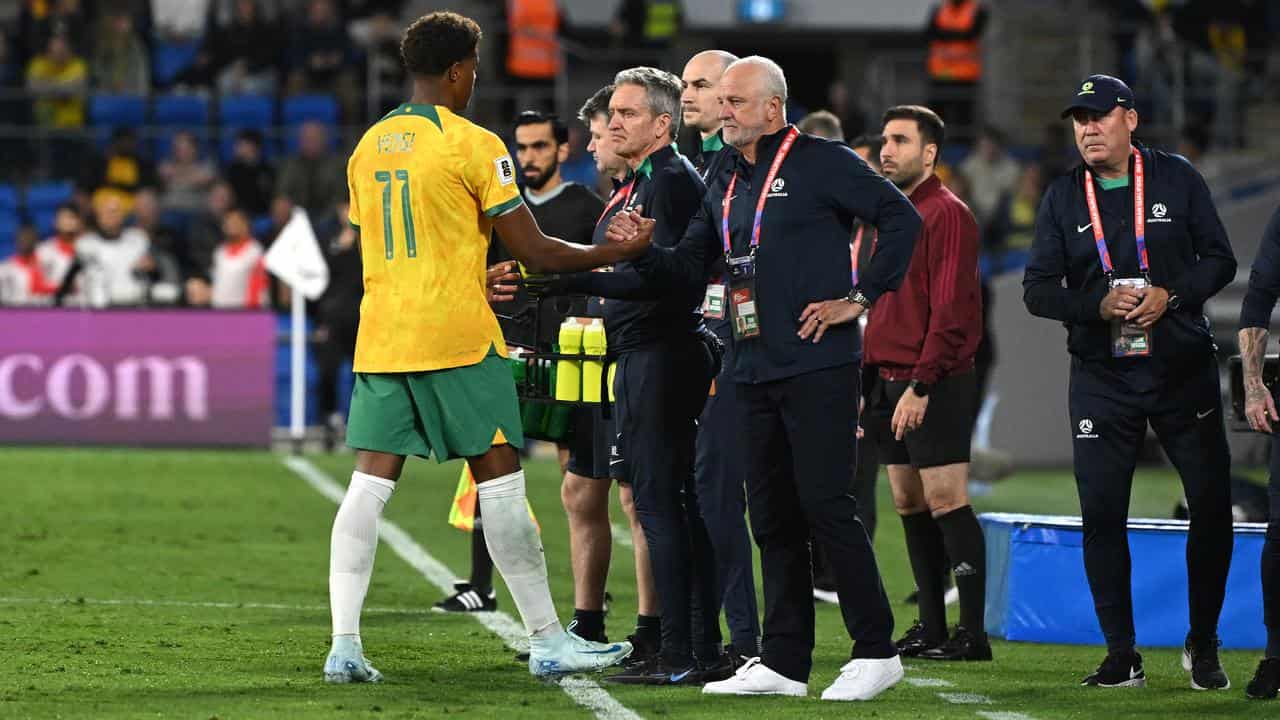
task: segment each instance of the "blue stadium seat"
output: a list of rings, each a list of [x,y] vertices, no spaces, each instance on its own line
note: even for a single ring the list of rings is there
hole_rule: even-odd
[[[223,96],[218,107],[218,122],[221,127],[220,156],[223,162],[230,162],[236,134],[243,129],[257,129],[268,135],[270,129],[275,123],[275,104],[272,96],[262,95],[241,95],[239,96]],[[274,156],[274,145],[269,136],[264,143],[264,154],[268,157]]]
[[[89,119],[96,132],[96,137],[99,145],[105,145],[114,129],[119,128],[137,128],[145,125],[147,101],[142,96],[95,94],[89,98]]]
[[[286,154],[295,154],[298,146],[298,128],[303,122],[316,121],[329,126],[331,130],[331,145],[336,148],[340,139],[337,130],[339,122],[339,108],[336,99],[329,95],[299,95],[284,99],[282,106],[282,123],[285,127],[284,145]]]
[[[0,213],[0,260],[3,260],[14,254],[16,241],[16,236],[19,225],[19,218],[16,214],[8,213]]]
[[[0,185],[0,214],[11,214],[16,213],[20,205],[18,192],[16,186],[7,185]]]
[[[52,210],[34,210],[30,212],[31,221],[36,228],[40,238],[44,239],[53,235],[56,209]]]
[[[157,39],[152,52],[152,68],[153,80],[160,86],[168,86],[184,71],[192,65],[203,41],[199,39],[193,41],[177,43]]]
[[[74,193],[74,185],[70,182],[52,182],[35,184],[28,186],[25,199],[27,208],[33,215],[42,211],[54,212],[59,205],[70,201]]]
[[[273,225],[272,217],[264,215],[252,219],[251,224],[251,232],[254,238],[260,242],[265,244],[272,231]]]

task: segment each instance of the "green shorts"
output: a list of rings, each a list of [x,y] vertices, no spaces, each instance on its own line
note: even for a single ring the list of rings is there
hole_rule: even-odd
[[[504,444],[523,447],[523,433],[514,381],[508,361],[492,350],[479,364],[443,370],[406,373],[356,373],[347,430],[347,445],[355,449],[427,457],[433,452],[438,462],[482,455],[495,445]]]

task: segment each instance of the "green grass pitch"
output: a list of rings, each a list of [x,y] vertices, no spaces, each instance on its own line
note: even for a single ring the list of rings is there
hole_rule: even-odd
[[[381,545],[362,629],[367,652],[389,681],[381,686],[325,686],[320,670],[328,646],[327,571],[329,528],[336,507],[286,468],[275,454],[243,452],[0,449],[0,611],[0,718],[439,718],[586,718],[592,716],[559,689],[533,680],[499,639],[471,618],[426,613],[441,594],[385,544]],[[643,718],[947,718],[974,719],[1280,717],[1280,704],[1245,702],[1242,690],[1257,662],[1257,653],[1223,653],[1234,688],[1216,695],[1191,691],[1174,650],[1145,651],[1149,688],[1133,691],[1089,691],[1075,685],[1102,657],[1101,648],[995,643],[995,663],[955,665],[908,662],[908,677],[950,682],[950,687],[901,685],[868,705],[821,703],[817,698],[847,656],[848,642],[835,606],[819,606],[815,666],[808,699],[706,699],[695,689],[605,687],[620,702]],[[386,515],[460,576],[468,569],[468,537],[445,523],[459,466],[412,461]],[[567,535],[554,464],[539,460],[528,464],[530,497],[540,521],[559,612],[567,620],[573,599]],[[1025,471],[974,503],[983,511],[1078,512],[1069,473]],[[898,603],[912,588],[901,533],[882,480],[878,555],[889,596]],[[630,550],[614,546],[610,634],[617,639],[629,633],[636,609]],[[1179,492],[1170,472],[1143,470],[1135,484],[1133,515],[1166,516]],[[351,456],[310,458],[322,470],[343,485],[351,470]],[[899,632],[914,619],[912,607],[894,605]],[[956,693],[955,700],[986,698],[990,704],[949,703],[939,692]],[[500,589],[500,609],[515,613],[510,597]]]

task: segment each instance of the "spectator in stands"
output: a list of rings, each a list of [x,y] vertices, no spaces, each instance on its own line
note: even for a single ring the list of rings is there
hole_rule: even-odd
[[[999,199],[1012,190],[1020,175],[1020,165],[1006,151],[1004,133],[991,126],[984,126],[973,151],[958,168],[970,180],[971,201],[970,206],[976,216],[980,226],[989,223]]]
[[[292,70],[288,80],[288,93],[293,94],[312,92],[331,93],[337,96],[342,106],[345,118],[349,121],[362,117],[360,110],[360,95],[352,69],[355,54],[341,16],[333,0],[308,0],[305,23],[291,28],[292,44],[289,54],[289,66]]]
[[[1021,271],[1025,266],[1034,237],[1035,221],[1043,188],[1040,167],[1034,164],[1030,164],[1023,168],[1014,188],[1003,195],[997,203],[987,225],[984,235],[984,250],[989,256],[989,274],[994,275],[1017,270]]]
[[[398,21],[405,5],[405,0],[348,0],[345,4],[347,12],[349,34],[356,44],[370,52],[389,46],[394,49],[398,49],[398,44],[402,31]]]
[[[172,137],[172,151],[170,159],[160,164],[158,174],[165,189],[160,203],[165,211],[189,216],[197,212],[204,204],[209,189],[218,178],[216,167],[209,160],[201,159],[198,139],[191,131],[180,131]]]
[[[182,279],[181,269],[177,257],[178,233],[162,220],[161,203],[156,193],[150,190],[145,190],[135,195],[133,226],[145,232],[150,241],[149,252],[153,266],[148,274],[149,290],[149,300],[151,304],[170,305],[177,303],[181,297]]]
[[[622,0],[610,27],[610,33],[614,40],[627,48],[667,48],[679,31],[682,23],[682,3],[678,0]]]
[[[348,221],[349,204],[343,202],[338,205],[334,213],[317,225],[316,230],[330,274],[329,284],[316,306],[316,356],[319,372],[318,412],[326,425],[326,446],[332,449],[338,432],[346,423],[338,409],[338,379],[343,363],[353,360],[360,305],[363,294],[362,263],[356,233]]]
[[[189,305],[209,305],[210,281],[215,251],[223,240],[223,224],[227,214],[235,205],[235,198],[231,186],[225,182],[218,182],[210,190],[205,209],[196,215],[190,224],[185,243],[180,246],[179,260],[183,275],[187,279],[186,288]]]
[[[309,121],[301,126],[299,132],[299,152],[282,163],[277,181],[276,194],[291,205],[302,206],[314,219],[326,216],[334,205],[346,196],[345,165],[342,159],[331,152],[329,128],[319,122]]]
[[[113,9],[103,15],[94,45],[92,71],[94,87],[100,91],[109,93],[143,95],[150,90],[150,66],[146,48],[135,29],[132,16],[126,11]]]
[[[37,53],[46,48],[50,38],[56,34],[65,37],[72,48],[83,51],[90,45],[90,17],[80,0],[28,0],[22,3],[15,40],[15,58],[23,66]]]
[[[270,94],[275,92],[280,55],[280,34],[278,25],[266,17],[258,0],[234,0],[234,13],[228,22],[217,25],[212,31],[210,45],[213,62],[217,70],[217,87],[222,94]]]
[[[35,252],[42,274],[56,287],[61,287],[75,261],[77,241],[85,232],[84,221],[78,209],[74,204],[66,203],[57,208],[54,219],[54,234],[39,244]],[[63,291],[64,295],[74,294],[69,286]]]
[[[32,225],[23,225],[17,232],[15,254],[6,260],[0,262],[0,305],[46,305],[51,304],[58,286],[44,275],[37,257],[38,232]]]
[[[243,309],[265,307],[268,301],[268,281],[264,263],[264,252],[262,246],[251,236],[248,216],[241,209],[231,209],[226,215],[223,225],[224,240],[216,250],[210,271],[211,281],[210,303],[215,308]]]
[[[87,88],[88,70],[84,60],[76,55],[64,34],[56,33],[49,38],[46,50],[31,60],[26,70],[26,87],[36,98],[34,109],[35,121],[39,127],[50,130],[77,130],[85,126],[85,92]],[[81,143],[75,138],[55,135],[46,144],[49,154],[50,171],[55,175],[62,176],[74,173]]]
[[[826,110],[817,110],[803,117],[797,124],[797,128],[802,132],[843,143],[845,137],[841,121],[833,112]]]
[[[98,195],[94,204],[96,229],[81,236],[77,242],[77,257],[82,266],[81,281],[88,304],[94,307],[140,305],[146,302],[148,294],[148,276],[156,267],[149,253],[150,242],[146,232],[138,228],[125,226],[127,211],[124,198],[115,192]]]
[[[974,130],[977,93],[983,74],[983,63],[981,37],[987,21],[987,9],[977,0],[943,0],[930,14],[925,34],[928,45],[927,71],[929,78],[929,105],[946,121],[948,137],[958,141],[971,138]]]
[[[253,217],[263,215],[268,211],[275,184],[275,171],[264,158],[263,137],[259,131],[251,129],[239,131],[233,146],[233,159],[225,171],[225,177],[234,191],[236,203]]]
[[[111,191],[120,195],[124,198],[126,212],[131,210],[134,193],[146,188],[157,189],[157,177],[154,164],[140,153],[136,132],[129,128],[118,128],[113,132],[111,142],[103,156],[90,164],[87,171],[81,179],[78,191],[85,197]],[[88,205],[96,208],[96,200],[83,202],[81,207]]]
[[[198,40],[204,35],[210,7],[210,0],[153,0],[151,4],[152,12],[153,34],[159,39],[173,43],[186,43]]]

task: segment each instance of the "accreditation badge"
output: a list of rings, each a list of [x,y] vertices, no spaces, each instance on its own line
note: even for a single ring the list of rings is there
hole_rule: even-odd
[[[1121,320],[1113,320],[1111,324],[1111,340],[1113,357],[1145,357],[1151,355],[1151,329],[1141,327],[1133,322]],[[1141,289],[1147,288],[1149,284],[1146,278],[1115,278],[1110,281],[1110,288],[1125,286]]]
[[[726,288],[723,283],[709,283],[706,288],[706,292],[702,309],[702,313],[705,318],[719,320],[725,318]]]
[[[738,258],[730,258],[728,263],[729,275],[728,299],[733,336],[736,341],[754,339],[760,335],[759,309],[757,303],[755,266],[753,256]]]

